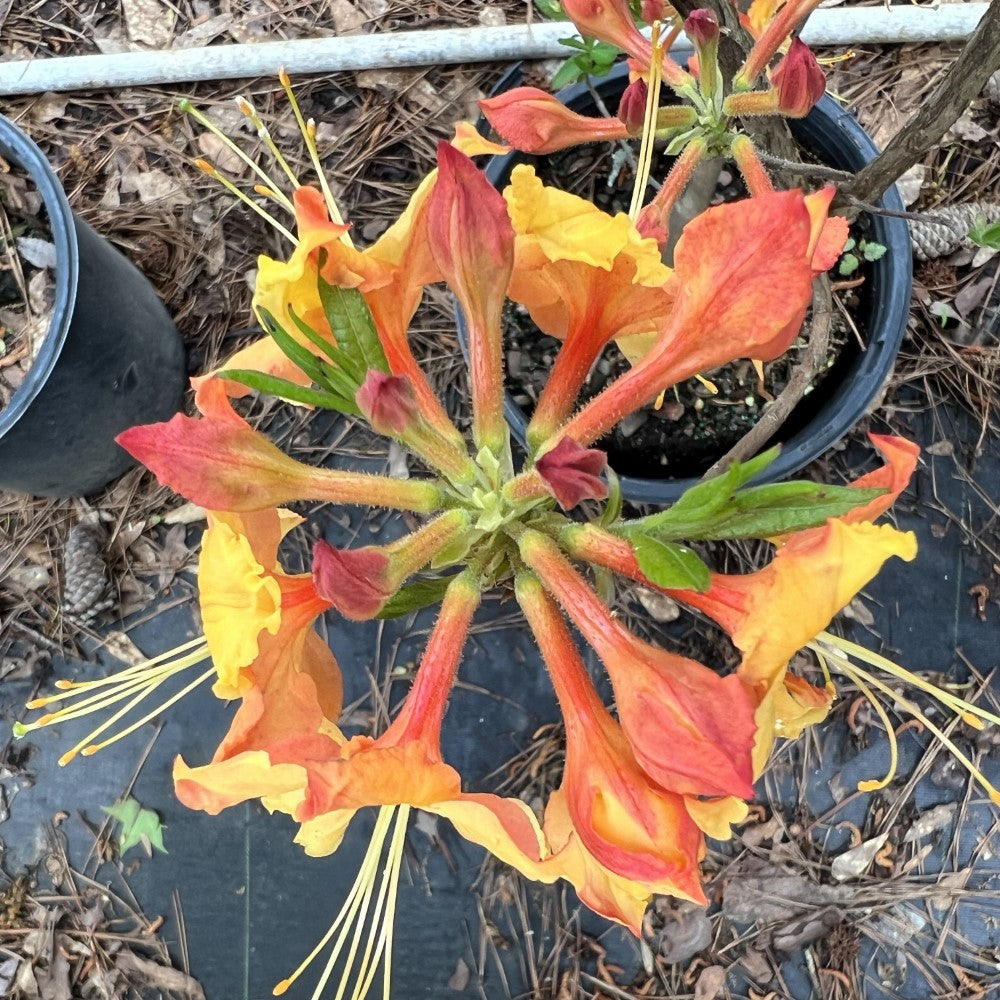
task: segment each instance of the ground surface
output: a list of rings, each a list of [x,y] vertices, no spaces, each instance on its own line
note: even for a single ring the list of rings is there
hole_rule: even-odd
[[[476,897],[467,892],[481,861],[448,831],[425,826],[411,832],[397,943],[399,996],[572,997],[594,996],[985,997],[997,988],[996,817],[920,732],[905,732],[903,775],[931,775],[913,795],[907,781],[863,801],[846,790],[884,765],[884,741],[847,686],[833,727],[781,754],[761,788],[759,814],[727,852],[710,856],[713,891],[724,902],[707,920],[662,903],[652,919],[654,957],[585,915],[559,890],[542,893],[489,866]],[[159,934],[212,1000],[263,996],[310,948],[350,883],[365,833],[359,828],[334,860],[303,860],[283,823],[250,807],[220,820],[186,812],[172,799],[168,768],[175,752],[205,760],[226,723],[226,713],[206,694],[159,728],[137,734],[123,749],[59,770],[53,764],[68,734],[37,734],[26,744],[3,744],[3,868],[12,879],[0,928],[4,956],[36,955],[35,967],[58,970],[17,995],[53,998],[97,969],[123,972],[106,990],[143,980],[119,953],[158,957],[145,919],[105,927],[96,948],[86,878],[110,879],[130,908],[167,918]],[[921,560],[889,569],[853,609],[859,641],[891,650],[915,669],[943,672],[955,682],[994,671],[1000,583],[1000,460],[994,436],[996,264],[962,253],[918,267],[910,331],[894,386],[869,425],[909,433],[928,448],[923,469],[895,515],[921,535]],[[231,98],[248,94],[262,112],[282,114],[283,99],[272,78],[231,83],[10,98],[4,111],[36,139],[53,161],[74,208],[146,271],[176,319],[196,373],[231,352],[253,325],[248,306],[256,254],[285,252],[268,228],[190,165],[193,157],[220,153],[175,105],[187,95],[225,130],[254,145]],[[87,501],[35,500],[0,492],[0,652],[4,716],[12,721],[53,669],[59,677],[164,649],[197,629],[191,602],[200,523],[163,523],[180,502],[138,470]],[[340,75],[296,81],[304,112],[317,118],[325,168],[345,213],[368,242],[399,212],[442,139],[506,67],[484,66]],[[523,3],[458,2],[218,0],[175,3],[172,30],[157,36],[138,16],[156,0],[0,2],[0,52],[15,58],[331,33],[353,9],[362,13],[366,31],[524,20]],[[447,734],[471,779],[507,780],[524,796],[542,795],[560,767],[550,694],[523,688],[531,653],[505,605],[489,607]],[[952,52],[936,45],[857,50],[834,67],[830,85],[883,143],[930,91]],[[915,208],[1000,198],[995,106],[983,98],[914,174]],[[348,676],[357,724],[369,723],[388,668],[413,662],[427,621],[409,628],[334,629],[330,638]],[[69,530],[98,517],[105,533],[111,607],[85,626],[65,618],[65,553]],[[278,441],[306,455],[385,464],[391,457],[345,425],[321,428],[262,403],[255,410]],[[136,848],[117,866],[100,809],[129,792],[163,819],[168,853],[147,861]],[[447,299],[430,300],[415,333],[419,351],[446,398],[465,391]],[[891,850],[847,892],[832,883],[829,864],[855,837],[863,842],[885,833]],[[394,525],[339,518],[323,517],[322,530],[334,544]],[[868,456],[850,449],[832,454],[815,471],[826,478],[846,478]],[[89,944],[89,956],[50,936],[55,914]],[[191,982],[154,977],[151,988],[196,996]],[[283,123],[275,135],[291,151],[299,147]],[[997,763],[965,739],[996,780]],[[497,647],[518,670],[497,672]],[[20,884],[33,904],[12,910]],[[33,884],[16,881],[41,859]],[[528,768],[502,767],[519,753]]]

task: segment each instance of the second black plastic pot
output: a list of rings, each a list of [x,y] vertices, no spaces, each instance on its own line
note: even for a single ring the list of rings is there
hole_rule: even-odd
[[[890,374],[906,328],[912,283],[911,246],[907,222],[900,218],[871,215],[865,238],[888,248],[882,259],[873,262],[861,295],[858,327],[867,333],[863,351],[852,336],[823,382],[797,406],[776,440],[783,444],[780,456],[758,481],[767,483],[789,477],[834,445],[860,420]],[[788,121],[795,140],[829,166],[855,172],[879,152],[857,121],[826,95],[805,119]],[[620,477],[625,497],[635,502],[665,504],[675,502],[685,490],[697,482],[696,478],[657,478],[658,456],[651,456],[648,477],[627,474]],[[538,159],[519,152],[492,158],[484,170],[489,180],[502,191],[516,165]],[[622,63],[608,75],[592,85],[607,106],[614,109],[628,81],[628,67]],[[585,116],[598,114],[593,95],[586,84],[579,84],[558,93],[562,102]],[[525,445],[528,417],[508,394],[505,399],[505,416],[516,438]],[[904,207],[894,187],[887,192],[880,205],[888,210],[902,211]],[[523,84],[517,66],[498,84],[497,93]],[[464,348],[464,318],[458,311],[458,325]]]
[[[39,148],[9,121],[0,116],[0,156],[26,172],[42,197],[56,255],[55,299],[49,331],[24,381],[0,415],[0,489],[49,496],[85,495],[100,489],[136,463],[115,441],[113,437],[130,426],[167,419],[180,408],[186,383],[184,350],[174,324],[146,277],[85,222],[73,215],[57,178]]]

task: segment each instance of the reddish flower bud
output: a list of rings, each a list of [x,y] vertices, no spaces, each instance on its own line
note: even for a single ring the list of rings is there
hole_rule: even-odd
[[[417,401],[411,382],[404,376],[394,376],[372,369],[355,396],[358,407],[373,429],[383,435],[400,436],[411,426],[417,414]]]
[[[537,460],[536,469],[563,509],[568,511],[585,499],[605,499],[608,494],[608,486],[600,477],[607,464],[607,455],[598,449],[581,447],[577,442],[565,436],[555,447]]]
[[[641,9],[643,21],[651,25],[654,21],[663,19],[666,5],[664,0],[642,0]]]
[[[826,83],[824,74],[815,57],[805,43],[795,39],[772,73],[772,85],[777,90],[779,111],[786,116],[797,118],[804,117],[825,92]]]
[[[719,25],[716,15],[710,9],[700,8],[692,11],[690,15],[684,21],[684,31],[690,41],[700,50],[705,48],[717,42],[719,35]]]
[[[630,134],[640,134],[644,124],[646,107],[648,96],[648,86],[645,80],[641,78],[630,83],[623,93],[618,107],[617,116],[625,125]]]
[[[345,617],[357,621],[369,620],[378,612],[397,587],[389,572],[390,561],[386,554],[374,548],[338,549],[319,539],[314,548],[312,573],[316,593]]]

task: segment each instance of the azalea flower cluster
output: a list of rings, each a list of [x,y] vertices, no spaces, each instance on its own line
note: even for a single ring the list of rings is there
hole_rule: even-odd
[[[340,967],[340,996],[365,997],[384,961],[384,996],[389,997],[394,906],[409,811],[420,808],[450,820],[460,834],[535,880],[571,882],[584,904],[639,934],[648,900],[658,892],[704,904],[700,867],[706,836],[724,839],[742,818],[773,743],[825,717],[835,692],[788,671],[792,654],[808,645],[819,664],[890,698],[891,687],[865,672],[858,659],[917,684],[920,679],[824,631],[832,618],[890,557],[914,558],[913,534],[875,522],[905,487],[917,461],[917,447],[895,437],[874,438],[886,465],[845,488],[803,482],[754,487],[751,481],[774,456],[770,452],[697,486],[668,511],[625,519],[615,479],[596,443],[617,422],[679,381],[738,358],[773,359],[796,338],[812,296],[813,278],[833,265],[847,235],[842,221],[826,218],[832,192],[757,190],[752,198],[706,210],[687,225],[667,267],[658,240],[627,214],[608,215],[581,198],[543,185],[530,166],[518,166],[503,193],[491,187],[470,157],[502,149],[461,125],[399,219],[371,246],[359,250],[324,181],[281,196],[267,177],[260,188],[294,214],[294,250],[287,260],[260,258],[254,306],[269,335],[234,355],[223,369],[193,380],[199,415],[128,430],[118,440],[165,484],[208,511],[198,575],[204,636],[108,679],[59,683],[60,692],[31,703],[46,712],[17,733],[101,711],[109,716],[62,758],[89,755],[126,736],[197,685],[211,681],[218,698],[237,703],[230,729],[210,762],[176,759],[173,776],[182,802],[212,814],[253,798],[298,822],[297,841],[310,856],[335,852],[358,810],[379,809],[370,848],[339,916],[302,966],[275,989],[280,994],[330,944],[315,998]],[[441,753],[440,730],[471,623],[484,592],[511,589],[541,650],[565,721],[566,759],[562,783],[537,815],[524,801],[469,789]],[[384,733],[349,737],[341,730],[342,680],[335,656],[315,628],[321,615],[356,621],[419,609],[441,600],[412,688]],[[289,457],[239,415],[234,402],[254,389],[354,416],[418,456],[430,475],[406,479],[308,466]],[[743,656],[727,676],[632,635],[598,594],[591,579],[608,571],[660,590],[719,623]],[[472,448],[442,405],[411,349],[407,331],[427,286],[442,282],[454,293],[467,319]],[[528,429],[529,454],[516,465],[503,413],[502,317],[508,301],[523,307],[541,330],[564,341]],[[282,562],[282,542],[303,520],[286,506],[302,499],[413,512],[422,524],[396,542],[351,549],[315,543],[310,572],[290,573]],[[767,567],[746,575],[714,574],[685,542],[738,537],[770,538],[776,552]],[[618,341],[635,367],[580,408],[576,398],[592,365],[610,341]],[[573,630],[596,650],[614,689],[614,713],[606,707],[586,669]],[[1000,720],[937,691],[946,706],[974,724]],[[182,689],[149,711],[138,710],[144,699],[183,675]],[[604,505],[591,521],[578,517],[582,501]],[[302,123],[307,145],[318,167],[311,123]]]
[[[640,7],[642,19],[652,26],[650,38],[640,31],[630,0],[562,0],[561,7],[582,35],[616,47],[627,55],[631,82],[621,97],[616,118],[591,118],[569,110],[554,96],[534,87],[518,87],[479,103],[490,124],[513,148],[530,153],[550,153],[581,143],[642,137],[631,213],[641,234],[667,242],[670,209],[702,160],[718,156],[736,161],[752,196],[772,191],[772,184],[749,137],[740,129],[739,118],[763,116],[804,117],[825,92],[825,75],[814,55],[800,39],[789,38],[821,0],[755,0],[738,18],[755,42],[729,86],[725,86],[718,62],[719,26],[717,15],[709,8],[698,8],[683,20],[664,0],[645,0]],[[654,198],[643,204],[655,141],[677,158]],[[683,31],[696,52],[685,69],[670,56],[670,48]],[[660,107],[661,85],[671,89],[675,100]],[[772,69],[769,64],[778,52],[781,56]],[[767,86],[754,89],[763,76]]]

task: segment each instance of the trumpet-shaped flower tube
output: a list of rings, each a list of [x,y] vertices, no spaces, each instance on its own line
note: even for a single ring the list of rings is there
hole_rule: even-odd
[[[669,594],[708,614],[730,633],[743,658],[737,673],[758,698],[754,770],[760,773],[776,735],[793,739],[804,726],[820,720],[829,708],[830,694],[786,673],[787,664],[795,652],[813,640],[892,555],[908,561],[916,555],[916,542],[912,532],[901,532],[889,525],[875,525],[870,522],[887,510],[907,484],[916,465],[919,448],[902,438],[872,435],[872,441],[887,460],[883,467],[854,481],[857,488],[887,490],[884,494],[819,527],[807,529],[780,538],[774,559],[763,570],[743,575],[713,574],[711,587],[705,592],[670,590]],[[569,528],[563,538],[573,554],[659,589],[642,574],[630,543],[589,525]]]
[[[429,513],[440,505],[439,487],[430,482],[396,480],[373,475],[313,468],[289,458],[233,410],[221,380],[212,380],[199,388],[198,399],[204,418],[197,420],[178,413],[169,422],[133,427],[117,436],[117,442],[154,472],[159,480],[194,502],[211,510],[247,512],[273,508],[299,498],[374,506],[383,505]]]
[[[769,360],[784,352],[792,340],[811,297],[812,272],[807,254],[813,224],[800,191],[782,192],[708,209],[689,223],[676,246],[674,274],[669,284],[675,298],[669,321],[650,350],[639,363],[582,408],[549,442],[551,447],[563,433],[583,445],[593,442],[631,411],[651,401],[674,382],[743,356]]]
[[[479,101],[480,109],[497,133],[516,150],[536,154],[547,154],[583,143],[626,139],[631,135],[630,126],[618,118],[590,117],[574,112],[552,95],[533,87],[518,87]]]
[[[672,271],[663,264],[656,241],[642,238],[626,214],[611,216],[584,199],[543,185],[531,166],[516,166],[504,194],[515,233],[515,267],[507,295],[524,306],[542,331],[564,341],[529,425],[528,438],[534,445],[547,438],[572,411],[578,392],[597,357],[610,340],[615,339],[627,357],[638,360],[649,349],[669,316],[673,298],[667,288]]]
[[[698,865],[702,844],[700,831],[687,812],[682,797],[656,786],[636,760],[627,738],[601,703],[560,614],[535,577],[522,573],[517,580],[517,597],[537,639],[554,684],[566,726],[566,766],[564,782],[567,809],[583,845],[605,867],[619,876],[649,885],[650,891],[665,892],[703,903]]]
[[[525,532],[520,543],[522,555],[600,656],[614,687],[619,718],[642,769],[662,787],[688,795],[751,797],[753,793],[750,755],[755,733],[754,701],[743,683],[735,676],[722,677],[703,665],[637,639],[613,617],[551,540],[537,532]]]
[[[469,370],[473,412],[473,432],[478,447],[489,447],[499,455],[508,437],[503,415],[503,373],[501,317],[514,260],[514,235],[502,196],[466,156],[445,143],[438,144],[438,180],[429,199],[427,212],[428,238],[436,263],[463,308],[468,325]]]

